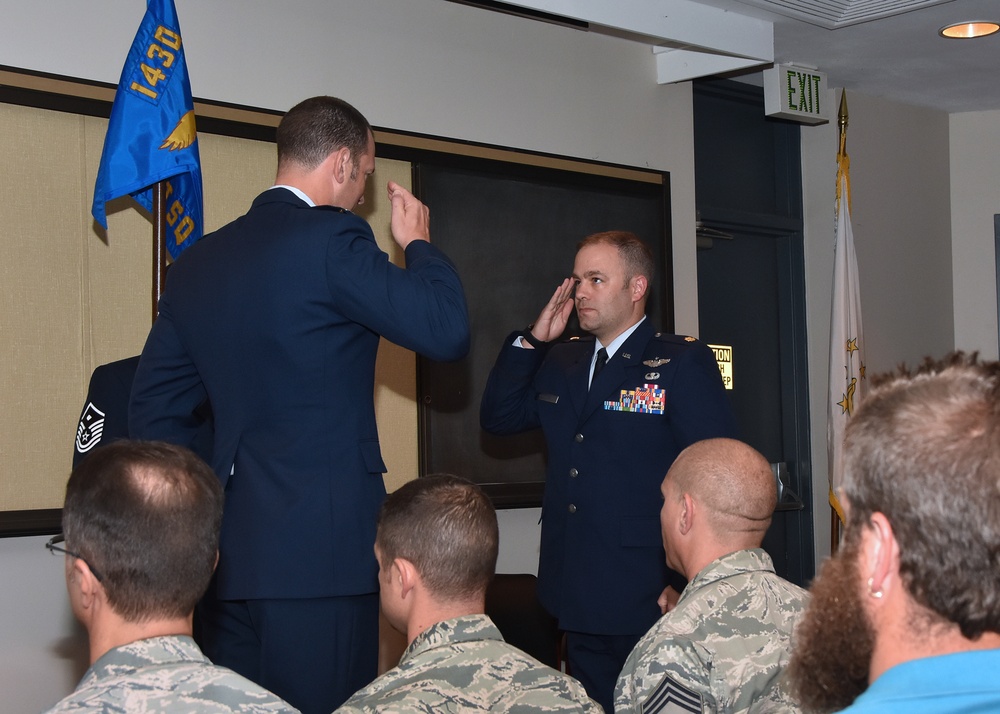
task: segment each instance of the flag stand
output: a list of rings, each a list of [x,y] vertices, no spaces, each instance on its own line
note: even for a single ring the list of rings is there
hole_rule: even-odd
[[[167,263],[166,234],[165,181],[160,181],[155,185],[153,219],[153,237],[154,241],[151,291],[152,297],[152,321],[155,321],[158,314],[158,303],[164,288]]]

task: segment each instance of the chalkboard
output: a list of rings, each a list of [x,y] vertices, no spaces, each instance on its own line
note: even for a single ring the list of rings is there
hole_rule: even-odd
[[[430,207],[432,241],[449,255],[459,270],[468,299],[472,331],[470,355],[458,363],[439,363],[420,357],[419,369],[421,473],[452,473],[480,483],[499,507],[540,506],[545,469],[544,444],[540,430],[512,436],[494,436],[479,428],[480,399],[491,368],[507,335],[532,323],[559,283],[571,274],[577,243],[588,234],[610,230],[631,230],[649,244],[658,265],[646,311],[652,321],[666,331],[673,330],[668,174],[656,183],[497,162],[483,162],[479,166],[420,163],[414,165],[414,185],[419,197]],[[581,333],[574,315],[564,337]]]

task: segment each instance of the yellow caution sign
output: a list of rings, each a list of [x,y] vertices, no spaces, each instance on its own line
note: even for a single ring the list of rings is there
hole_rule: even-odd
[[[725,387],[728,391],[733,389],[733,370],[732,347],[723,345],[712,345],[707,345],[713,350],[722,378]]]

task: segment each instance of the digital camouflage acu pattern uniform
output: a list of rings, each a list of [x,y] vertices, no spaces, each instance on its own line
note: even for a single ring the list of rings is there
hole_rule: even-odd
[[[499,631],[486,615],[469,615],[440,622],[421,633],[404,652],[400,664],[351,697],[337,712],[462,712],[477,711],[530,713],[535,712],[576,712],[599,713],[603,711],[597,703],[588,698],[584,689],[577,681],[539,662],[520,650],[504,642]]]
[[[298,714],[297,710],[270,692],[228,669],[214,665],[204,656],[189,636],[166,636],[146,639],[112,649],[103,655],[90,667],[73,693],[49,710],[49,714],[69,712],[99,712],[107,714],[170,714],[285,713]]]
[[[761,548],[730,553],[707,566],[688,584],[675,608],[662,617],[636,645],[624,666],[615,691],[615,712],[791,712],[799,710],[781,679],[789,658],[791,634],[809,600],[807,592],[775,575],[771,559]]]

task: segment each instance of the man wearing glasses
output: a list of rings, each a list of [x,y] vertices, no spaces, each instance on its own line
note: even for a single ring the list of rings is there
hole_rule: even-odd
[[[51,551],[64,554],[67,588],[73,613],[88,632],[91,665],[74,692],[57,704],[50,712],[148,711],[195,714],[211,712],[296,712],[294,708],[268,691],[225,668],[211,664],[191,638],[193,608],[209,584],[217,559],[223,496],[220,483],[210,468],[187,449],[162,443],[119,441],[95,451],[73,471],[68,481],[63,516],[64,536],[56,536],[45,545]]]

